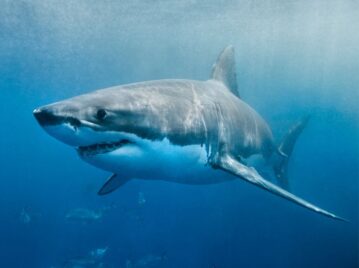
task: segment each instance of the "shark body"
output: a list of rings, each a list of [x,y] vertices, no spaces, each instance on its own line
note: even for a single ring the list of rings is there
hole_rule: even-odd
[[[274,172],[279,182],[287,186],[287,164],[296,140],[307,122],[306,118],[293,127],[278,147],[274,144],[271,130],[263,118],[252,108],[240,98],[237,88],[233,47],[229,46],[223,50],[213,67],[211,77],[208,81],[180,80],[157,80],[118,86],[99,90],[35,109],[34,114],[39,123],[48,133],[61,141],[74,147],[83,160],[95,166],[113,173],[98,193],[105,194],[113,191],[131,179],[157,179],[188,184],[212,184],[241,178],[266,190],[309,209],[332,218],[341,219],[335,215],[316,206],[292,194],[286,190],[266,180],[246,161],[253,156],[259,156],[269,162],[274,154],[278,160],[273,165]]]

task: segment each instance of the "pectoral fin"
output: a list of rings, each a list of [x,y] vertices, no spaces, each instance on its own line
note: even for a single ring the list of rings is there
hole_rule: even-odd
[[[220,157],[217,164],[215,164],[215,167],[220,168],[251,183],[256,185],[270,192],[293,202],[299,205],[328,217],[344,221],[346,220],[316,206],[273,184],[261,177],[255,169],[244,165],[233,158],[227,154]]]
[[[105,183],[102,187],[98,192],[99,195],[105,195],[110,193],[114,191],[118,188],[125,184],[128,180],[129,179],[125,179],[121,178],[116,174],[112,174]]]

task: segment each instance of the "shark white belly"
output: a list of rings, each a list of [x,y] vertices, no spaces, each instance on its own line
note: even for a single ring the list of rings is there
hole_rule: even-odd
[[[143,140],[136,136],[122,133],[122,140],[129,140],[133,141],[135,145],[130,144],[106,153],[101,153],[101,148],[98,153],[88,152],[79,152],[81,158],[85,161],[99,168],[118,174],[124,179],[135,179],[160,180],[185,184],[192,184],[194,185],[218,183],[235,179],[235,177],[220,170],[213,169],[208,163],[209,154],[203,145],[192,145],[180,146],[171,144],[167,138],[160,141],[153,141]]]

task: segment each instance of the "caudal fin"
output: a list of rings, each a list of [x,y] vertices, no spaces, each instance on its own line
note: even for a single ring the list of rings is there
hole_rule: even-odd
[[[310,116],[306,116],[302,118],[302,119],[292,126],[283,138],[278,147],[274,162],[273,167],[274,173],[281,187],[288,190],[289,189],[288,166],[289,161],[295,145],[298,138],[307,124],[309,120]]]

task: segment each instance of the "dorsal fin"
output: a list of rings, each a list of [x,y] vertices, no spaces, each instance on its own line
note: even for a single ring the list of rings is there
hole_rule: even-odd
[[[235,63],[235,56],[234,47],[230,45],[225,48],[220,54],[216,62],[213,66],[212,71],[211,78],[215,80],[223,82],[230,91],[238,97],[240,97],[238,92],[236,72],[235,69],[236,68]]]

